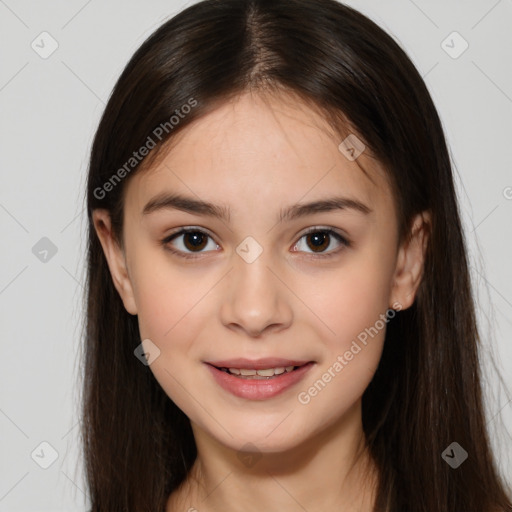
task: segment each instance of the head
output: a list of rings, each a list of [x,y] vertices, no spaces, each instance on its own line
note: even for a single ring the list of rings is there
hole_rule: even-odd
[[[437,507],[440,494],[450,487],[449,478],[465,479],[464,469],[454,477],[440,456],[456,431],[461,445],[473,447],[476,463],[486,463],[487,452],[473,446],[474,440],[450,409],[464,385],[478,389],[475,321],[462,231],[448,154],[439,117],[419,73],[394,40],[363,15],[332,0],[279,2],[229,0],[194,4],[159,28],[133,56],[118,81],[104,113],[93,144],[88,181],[89,245],[88,313],[86,367],[89,372],[85,409],[90,429],[84,439],[89,453],[105,451],[126,470],[124,477],[139,482],[126,504],[144,503],[144,491],[160,500],[184,479],[197,453],[196,443],[207,437],[236,452],[249,442],[270,456],[302,447],[309,450],[316,435],[338,429],[346,417],[360,416],[368,449],[381,470],[380,501],[411,506],[422,478],[406,487],[402,479],[406,454],[423,467],[422,479],[437,473],[433,490],[420,505]],[[228,359],[282,358],[311,364],[299,394],[282,393],[269,400],[246,400],[212,387],[211,364]],[[108,409],[122,432],[115,438],[98,435]],[[97,497],[110,480],[94,474],[92,457],[88,466]],[[154,359],[147,367],[133,354],[144,339],[143,347]],[[456,365],[459,383],[446,376],[446,364]],[[285,407],[294,409],[283,430],[274,427],[283,420]],[[478,394],[471,392],[468,405],[481,412]],[[442,413],[454,418],[445,428],[435,420]],[[140,468],[139,475],[130,474],[127,464]]]
[[[138,317],[140,339],[159,352],[149,367],[167,394],[195,425],[235,451],[250,441],[262,452],[281,452],[305,442],[317,433],[338,422],[359,402],[379,363],[389,315],[412,305],[421,276],[427,213],[416,214],[412,233],[400,240],[394,193],[388,177],[373,158],[362,154],[352,161],[339,148],[342,136],[294,96],[281,92],[279,96],[262,99],[255,91],[230,100],[182,130],[159,163],[135,174],[124,186],[122,233],[113,234],[109,210],[95,209],[93,216],[113,280],[127,313]],[[301,386],[305,391],[333,365],[347,365],[315,401],[310,393],[286,392],[270,399],[248,400],[213,387],[210,369],[204,364],[244,357],[248,359],[277,358],[314,363]],[[213,204],[223,216],[217,217],[185,209],[183,199],[172,208],[167,196],[180,196]],[[295,216],[285,211],[292,205],[330,200],[330,207],[311,207],[308,215]],[[198,226],[195,233],[176,235],[183,226]],[[279,429],[274,428],[293,407],[294,415]],[[340,358],[352,348],[357,356],[344,364]],[[317,231],[324,224],[333,234]],[[367,331],[376,324],[378,333]],[[337,197],[341,207],[332,206]],[[321,226],[309,235],[308,229]]]

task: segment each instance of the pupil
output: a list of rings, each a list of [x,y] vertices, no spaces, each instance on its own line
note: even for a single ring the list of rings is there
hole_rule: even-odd
[[[197,232],[193,232],[191,233],[186,233],[185,240],[185,245],[190,249],[200,249],[202,244],[204,245],[206,238],[202,233]],[[191,242],[190,244],[187,242]]]
[[[327,245],[328,247],[328,243],[326,244],[325,243],[328,238],[327,234],[323,232],[318,232],[311,235],[310,235],[313,240],[314,240],[313,244],[314,244],[311,248],[317,252],[321,252],[317,250],[320,249],[324,249],[326,248],[322,246]]]

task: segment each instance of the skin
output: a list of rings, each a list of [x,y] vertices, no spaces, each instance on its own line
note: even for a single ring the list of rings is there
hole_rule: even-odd
[[[361,398],[378,365],[383,348],[385,326],[354,356],[307,405],[297,399],[325,374],[365,329],[373,326],[389,308],[406,309],[412,304],[422,275],[428,217],[425,213],[414,219],[411,239],[399,246],[395,204],[383,171],[367,151],[351,162],[337,149],[341,140],[319,114],[290,96],[274,97],[245,93],[178,132],[172,147],[159,164],[132,176],[126,185],[123,251],[112,237],[108,212],[96,209],[94,221],[115,285],[129,314],[138,315],[141,340],[150,339],[161,352],[149,367],[166,393],[190,418],[199,454],[188,480],[169,497],[167,510],[230,511],[249,510],[286,511],[371,511],[378,474],[365,450],[361,414]],[[270,356],[316,361],[304,380],[275,397],[262,401],[239,398],[218,387],[203,362],[238,357],[254,359]],[[176,192],[227,207],[232,212],[228,221],[171,209],[141,214],[148,201],[162,191]],[[289,205],[331,197],[335,194],[361,201],[372,210],[367,214],[351,209],[315,213],[306,217],[278,222],[279,210]],[[210,232],[194,261],[168,252],[160,240],[187,225]],[[305,230],[310,227],[333,228],[352,242],[347,248],[331,236],[322,250],[334,256],[322,259]],[[235,251],[248,235],[254,238],[264,251],[250,264]],[[166,245],[177,250],[195,254],[190,238],[183,234]],[[243,463],[238,454],[249,441],[259,458],[251,465]]]

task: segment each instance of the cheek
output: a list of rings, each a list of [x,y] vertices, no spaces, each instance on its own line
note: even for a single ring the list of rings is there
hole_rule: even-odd
[[[362,331],[374,325],[381,315],[385,315],[389,305],[391,273],[389,264],[376,258],[363,258],[358,255],[351,261],[320,281],[316,281],[316,285],[314,290],[311,282],[311,290],[302,292],[306,297],[310,297],[308,304],[324,323],[326,339],[336,340],[335,344],[343,346],[348,343]]]
[[[322,332],[324,350],[321,364],[313,378],[304,384],[298,397],[298,401],[312,416],[324,418],[323,427],[335,421],[359,400],[372,379],[380,361],[388,322],[386,315],[388,308],[389,279],[387,269],[383,266],[366,262],[352,267],[345,273],[340,273],[340,278],[330,280],[329,286],[324,288],[324,294],[316,294],[316,302],[312,308],[317,312],[329,329],[325,328]]]
[[[150,365],[150,369],[164,391],[187,415],[195,415],[193,404],[190,399],[190,392],[196,384],[190,378],[190,361],[196,361],[200,358],[199,349],[194,341],[200,338],[200,332],[207,314],[205,309],[208,305],[208,292],[214,283],[209,280],[196,277],[190,277],[168,264],[160,269],[156,264],[147,266],[137,274],[137,279],[140,284],[137,288],[138,321],[141,339],[149,339],[158,347],[159,355]]]
[[[169,397],[187,414],[194,414],[194,406],[191,410],[190,393],[196,386],[207,386],[209,382],[199,383],[195,373],[201,366],[200,361],[204,354],[205,347],[196,341],[205,337],[203,332],[211,323],[215,306],[214,289],[219,280],[219,275],[213,271],[208,273],[200,269],[196,273],[190,269],[186,272],[167,261],[157,264],[158,258],[154,258],[152,266],[147,264],[140,267],[136,276],[138,285],[137,290],[138,320],[141,340],[150,339],[159,350],[159,356],[151,363],[150,368],[156,379]]]
[[[205,275],[204,271],[200,273],[200,269],[196,272],[190,269],[183,270],[179,265],[172,261],[170,256],[162,249],[140,251],[133,260],[133,275],[135,299],[137,304],[139,324],[141,336],[147,338],[154,338],[164,344],[176,336],[176,332],[192,328],[192,319],[202,312],[202,303],[207,297],[209,291],[215,283],[214,275]]]
[[[186,351],[193,347],[191,342],[197,337],[204,316],[205,296],[206,292],[198,287],[188,293],[177,290],[178,283],[175,279],[172,286],[164,287],[160,285],[144,291],[139,295],[140,303],[138,318],[141,337],[150,339],[157,344],[161,351]]]
[[[173,326],[177,323],[176,315],[183,306],[183,302],[180,303],[175,288],[180,285],[175,281],[169,282],[173,284],[166,285],[160,280],[154,279],[154,275],[147,274],[147,275],[142,274],[139,281],[141,284],[138,288],[136,296],[138,314],[139,326],[141,337],[157,340],[161,343],[172,331]]]

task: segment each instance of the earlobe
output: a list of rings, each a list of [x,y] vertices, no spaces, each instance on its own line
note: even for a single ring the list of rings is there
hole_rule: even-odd
[[[396,304],[400,304],[400,309],[408,309],[414,302],[417,290],[421,282],[423,275],[426,250],[428,244],[431,222],[431,217],[429,212],[423,212],[415,217],[412,226],[410,237],[404,241],[399,250],[391,295],[391,303]]]
[[[107,210],[99,209],[93,211],[93,219],[94,227],[101,244],[111,275],[114,285],[119,294],[128,313],[134,315],[138,314],[134,298],[133,287],[129,276],[124,253],[112,233],[110,216]]]

